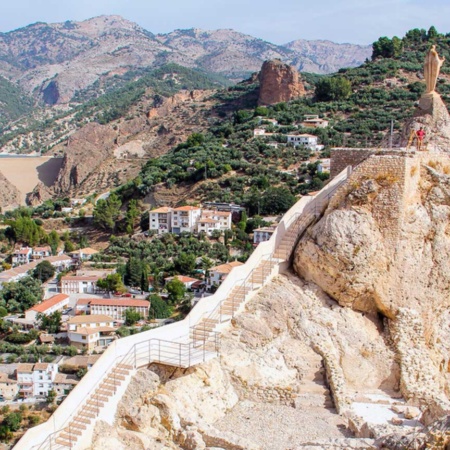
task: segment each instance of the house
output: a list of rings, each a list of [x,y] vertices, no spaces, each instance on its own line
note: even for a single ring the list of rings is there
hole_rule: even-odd
[[[256,136],[264,136],[266,134],[266,130],[263,128],[257,128],[253,130],[253,135]]]
[[[232,261],[234,262],[227,263],[211,268],[209,272],[210,274],[207,280],[207,288],[209,289],[214,286],[217,287],[223,282],[231,271],[231,270],[235,268],[243,265],[243,263],[238,261]]]
[[[32,256],[33,249],[29,247],[22,247],[22,248],[15,250],[12,257],[12,265],[14,266],[26,264],[30,263]]]
[[[308,128],[324,128],[328,127],[329,121],[322,119],[317,115],[305,115],[305,119],[301,124],[303,127]]]
[[[15,379],[6,373],[0,371],[0,400],[12,400],[18,395],[19,391],[19,386],[16,379]]]
[[[17,281],[22,278],[26,277],[40,262],[44,261],[49,261],[56,270],[57,271],[61,271],[70,268],[73,264],[72,258],[66,255],[62,254],[62,255],[46,257],[41,260],[33,261],[27,264],[21,265],[0,273],[0,288],[3,283],[8,282],[13,282]]]
[[[57,373],[54,380],[53,385],[53,389],[57,394],[58,397],[64,396],[69,394],[69,393],[74,387],[78,383],[78,379],[75,375],[71,375],[63,373]]]
[[[79,349],[85,349],[89,352],[93,351],[96,347],[107,347],[112,341],[116,339],[115,333],[114,320],[112,317],[105,315],[86,315],[84,316],[76,316],[72,318],[67,322],[68,332],[68,338],[71,345],[73,345]]]
[[[81,276],[63,276],[60,282],[61,292],[65,294],[75,294],[84,293],[93,294],[101,291],[97,286],[97,282],[101,277],[97,275],[90,276],[86,275]]]
[[[47,334],[40,334],[39,338],[39,342],[44,345],[47,345],[51,347],[54,344],[55,338],[53,335]]]
[[[330,173],[331,163],[331,159],[327,158],[323,158],[325,159],[321,159],[317,167],[317,171],[320,173]]]
[[[203,217],[198,221],[197,226],[197,231],[198,233],[203,232],[207,234],[205,235],[211,236],[212,232],[216,230],[220,232],[220,221],[216,220],[211,217],[207,217],[203,218]]]
[[[123,320],[126,310],[133,309],[139,313],[143,319],[147,319],[149,314],[150,302],[145,300],[132,299],[128,298],[121,298],[117,299],[91,299],[90,304],[90,314],[97,315],[105,314],[116,320]]]
[[[201,216],[201,208],[197,207],[189,206],[184,206],[173,209],[171,218],[171,222],[172,232],[178,234],[185,232],[194,233],[197,227],[197,223]]]
[[[194,283],[195,283],[200,280],[197,279],[181,275],[174,275],[176,276],[164,278],[164,280],[166,284],[174,279],[176,279],[182,282],[186,288],[186,289],[190,289]]]
[[[52,256],[52,251],[50,246],[43,246],[39,247],[36,247],[32,249],[32,259],[35,260],[39,260],[48,257]]]
[[[254,232],[253,241],[254,245],[258,245],[261,242],[268,241],[275,231],[277,227],[262,227],[254,230]]]
[[[58,372],[58,364],[46,363],[37,363],[35,364],[18,364],[16,371],[16,373],[19,395],[24,398],[33,397],[43,397],[47,396],[49,391],[53,389],[53,382]]]
[[[149,212],[149,230],[153,230],[160,234],[172,231],[172,226],[171,222],[172,216],[172,208],[164,207],[159,208]]]
[[[318,137],[314,135],[308,134],[288,134],[287,136],[287,140],[288,144],[291,144],[295,146],[303,146],[309,149],[314,151],[317,149],[318,143]]]
[[[74,261],[78,262],[86,260],[91,260],[92,256],[98,253],[98,251],[89,247],[87,248],[80,249],[70,253],[70,255],[74,260]]]
[[[91,298],[80,298],[79,300],[78,298],[75,308],[75,315],[89,314],[90,312],[90,304],[93,299]]]
[[[216,221],[220,224],[218,225],[220,230],[224,230],[231,229],[232,225],[232,212],[230,211],[207,210],[203,210],[202,215],[200,220],[207,219],[211,219]]]
[[[45,300],[40,303],[35,305],[31,308],[25,311],[25,320],[31,320],[36,321],[38,314],[42,314],[46,316],[51,314],[56,311],[61,311],[68,306],[69,302],[69,296],[65,294],[57,294],[46,300]]]

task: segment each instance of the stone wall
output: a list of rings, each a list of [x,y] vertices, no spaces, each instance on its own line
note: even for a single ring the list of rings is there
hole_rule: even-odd
[[[331,164],[330,171],[331,179],[337,175],[348,166],[354,167],[359,164],[365,160],[371,155],[377,151],[374,149],[368,149],[346,148],[335,148],[331,150]]]
[[[347,183],[342,186],[331,200],[329,206],[330,210],[336,209],[350,196],[356,197],[370,194],[370,188],[367,184],[368,180],[374,180],[382,187],[372,201],[372,214],[392,252],[395,250],[403,212],[407,162],[411,158],[406,158],[400,154],[382,154],[369,155],[366,160],[359,164],[349,178]],[[348,152],[344,151],[341,161],[348,160],[343,157]],[[347,155],[351,155],[355,152],[349,151]]]

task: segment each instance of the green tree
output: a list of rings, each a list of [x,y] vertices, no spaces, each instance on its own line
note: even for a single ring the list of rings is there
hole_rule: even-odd
[[[129,201],[127,209],[126,220],[126,230],[129,235],[133,235],[134,229],[137,223],[137,220],[139,216],[139,208],[138,210],[137,200],[133,199]]]
[[[286,212],[296,201],[296,199],[287,188],[281,187],[277,187],[273,188],[270,188],[265,192],[262,200],[261,209],[264,214],[277,214]]]
[[[41,262],[35,267],[35,268],[33,272],[33,277],[43,283],[47,281],[53,277],[56,271],[54,267],[49,261],[45,260]]]
[[[3,419],[2,424],[2,425],[6,426],[9,430],[14,432],[15,431],[19,430],[21,425],[22,419],[22,414],[19,412],[11,412]]]
[[[50,404],[53,404],[55,400],[57,395],[56,391],[52,389],[53,390],[49,390],[46,398],[46,402]]]
[[[180,302],[184,297],[186,293],[186,288],[184,284],[179,280],[175,278],[171,280],[166,284],[166,290],[168,291],[169,295],[169,299],[172,304],[176,304]]]
[[[245,230],[247,225],[247,221],[248,219],[246,211],[242,211],[240,220],[237,224],[237,228],[242,229],[240,230]]]
[[[159,296],[154,294],[149,297],[150,302],[149,319],[161,319],[170,317],[172,313],[172,308]]]
[[[102,290],[109,292],[125,292],[125,287],[122,280],[122,276],[118,273],[109,274],[104,278],[99,279],[97,282],[97,287]]]
[[[194,254],[190,254],[186,252],[182,252],[174,261],[175,270],[182,274],[187,275],[192,274],[195,269],[196,265],[196,258]]]
[[[142,282],[142,278],[144,267],[146,263],[142,259],[135,257],[130,257],[127,262],[125,268],[125,281],[126,285],[134,287],[140,287]]]
[[[112,192],[106,200],[102,199],[98,200],[95,206],[93,213],[94,219],[94,223],[106,231],[115,232],[117,224],[120,214],[120,210],[122,205],[121,201],[117,195]]]
[[[139,312],[132,308],[128,308],[125,312],[125,325],[130,326],[134,325],[137,322],[141,319],[141,316]]]
[[[62,313],[60,311],[56,311],[49,315],[38,315],[38,320],[40,320],[40,328],[46,331],[51,334],[58,333],[61,327],[62,320],[61,322]]]
[[[317,82],[315,91],[316,99],[319,101],[332,101],[343,100],[347,98],[351,95],[351,84],[349,80],[344,77],[340,76],[334,76],[332,77],[326,77],[322,78]]]
[[[47,241],[51,248],[53,256],[54,255],[56,255],[60,242],[60,238],[58,234],[55,230],[53,230],[48,234]]]
[[[30,308],[43,299],[43,291],[40,282],[32,277],[28,276],[17,282],[8,282],[2,284],[2,289],[0,292],[0,298],[3,304],[9,312],[22,312]]]

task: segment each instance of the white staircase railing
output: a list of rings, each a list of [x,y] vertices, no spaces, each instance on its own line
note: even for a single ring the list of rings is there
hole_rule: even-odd
[[[233,269],[213,296],[201,299],[184,320],[156,329],[114,341],[68,396],[48,421],[28,430],[16,445],[14,450],[63,450],[69,448],[76,448],[89,433],[72,435],[69,427],[69,445],[62,445],[56,442],[60,434],[67,431],[67,427],[90,399],[95,398],[95,393],[117,364],[129,365],[135,369],[153,363],[158,363],[180,367],[189,367],[203,362],[217,355],[219,351],[219,334],[214,330],[218,325],[231,319],[239,308],[280,269],[280,264],[289,260],[300,236],[313,220],[322,214],[330,199],[338,188],[345,182],[349,173],[347,169],[337,176],[314,197],[303,197],[286,213],[269,241],[261,242],[244,265]],[[90,427],[96,425],[94,420]]]

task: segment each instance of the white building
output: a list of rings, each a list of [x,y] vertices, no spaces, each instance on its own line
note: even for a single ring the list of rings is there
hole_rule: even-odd
[[[34,247],[32,250],[32,259],[35,260],[39,260],[48,257],[52,256],[52,251],[50,246],[43,246],[39,247]]]
[[[70,256],[76,261],[80,261],[89,260],[93,257],[92,256],[98,253],[98,251],[89,247],[87,248],[80,249],[70,253]]]
[[[60,281],[61,289],[61,293],[68,294],[72,294],[87,293],[92,294],[96,293],[100,291],[97,286],[97,281],[102,277],[98,276],[63,276]]]
[[[61,311],[68,306],[69,302],[69,296],[65,294],[57,294],[46,300],[40,303],[35,305],[31,308],[25,311],[25,319],[28,320],[36,321],[38,314],[42,314],[47,316],[51,314],[56,311]]]
[[[123,320],[125,317],[125,313],[128,309],[132,309],[138,312],[142,318],[148,318],[150,305],[150,301],[136,299],[124,298],[117,299],[90,299],[89,306],[90,315],[106,315],[111,317],[116,320]]]
[[[172,232],[178,234],[185,232],[194,233],[197,229],[197,223],[201,216],[201,208],[197,207],[189,206],[184,206],[173,209],[171,218]]]
[[[324,128],[328,127],[329,122],[327,120],[319,118],[319,116],[317,115],[305,115],[305,119],[301,124],[303,127],[308,128]]]
[[[216,230],[219,231],[221,230],[220,223],[219,221],[211,217],[201,217],[197,223],[197,231],[198,233],[203,232],[207,234],[205,235],[211,236],[212,232]]]
[[[18,384],[16,379],[4,372],[0,372],[0,398],[3,402],[3,400],[12,400],[16,397],[19,392]]]
[[[253,241],[254,245],[258,245],[261,242],[268,241],[275,231],[276,227],[262,227],[254,230],[254,234]]]
[[[331,165],[331,159],[327,158],[323,159],[321,159],[317,167],[318,172],[321,173],[330,173]]]
[[[288,144],[291,144],[295,146],[300,146],[300,145],[310,149],[314,151],[317,149],[318,144],[318,140],[317,136],[309,134],[294,134],[292,135],[287,135],[287,140]]]
[[[62,255],[46,257],[41,260],[34,261],[27,264],[21,265],[0,273],[0,289],[2,283],[9,282],[14,282],[29,275],[29,272],[33,270],[39,263],[45,260],[50,262],[57,271],[61,271],[67,269],[73,265],[73,260],[69,256],[62,254]]]
[[[49,391],[53,389],[53,382],[58,372],[58,364],[46,363],[38,363],[34,364],[18,364],[16,372],[18,388],[19,388],[19,395],[24,398],[31,397],[43,397],[47,396]]]
[[[203,210],[202,212],[201,219],[205,218],[212,219],[219,222],[219,229],[223,231],[232,228],[232,212],[221,211],[213,210]]]
[[[256,136],[264,136],[266,134],[266,130],[263,128],[257,128],[253,130],[253,135]]]
[[[166,207],[163,207],[156,209],[149,212],[149,230],[156,231],[160,234],[172,231],[172,226],[171,222],[172,214],[172,208]]]
[[[29,247],[22,247],[22,248],[15,250],[12,257],[12,262],[13,266],[21,265],[30,263],[32,255],[33,249]]]
[[[238,267],[243,265],[243,263],[238,261],[232,261],[234,262],[227,263],[211,268],[209,277],[207,279],[207,287],[208,289],[214,286],[217,287],[224,281],[233,268]]]
[[[68,330],[68,337],[70,344],[80,349],[85,349],[89,352],[93,351],[96,347],[105,347],[116,339],[115,333],[114,320],[112,317],[105,315],[94,315],[81,316],[76,316],[72,318],[67,322]]]

